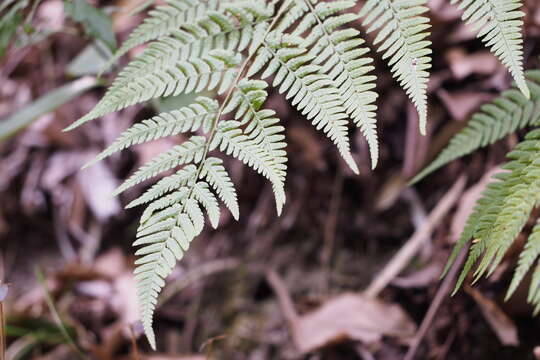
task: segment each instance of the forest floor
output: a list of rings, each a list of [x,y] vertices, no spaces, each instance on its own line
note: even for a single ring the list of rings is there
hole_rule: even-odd
[[[480,106],[511,86],[510,75],[459,20],[460,13],[446,0],[430,0],[434,58],[429,92],[430,110],[428,135],[419,135],[415,111],[377,54],[378,127],[381,143],[379,167],[371,171],[366,144],[358,131],[352,133],[354,155],[362,171],[358,177],[344,167],[334,146],[274,92],[267,103],[285,123],[288,148],[287,204],[281,217],[277,218],[270,186],[259,176],[232,159],[226,162],[239,192],[240,222],[224,211],[217,231],[207,229],[177,266],[161,296],[155,319],[159,351],[152,352],[141,333],[134,288],[132,243],[141,209],[122,208],[149,184],[143,184],[117,199],[109,196],[112,189],[135,168],[176,141],[172,139],[141,145],[83,171],[80,167],[134,121],[145,119],[164,107],[177,105],[182,99],[129,108],[67,133],[60,130],[92,108],[106,88],[97,86],[40,117],[27,128],[0,143],[0,279],[9,285],[6,299],[0,285],[0,302],[7,318],[7,359],[95,359],[200,360],[204,359],[295,360],[402,359],[408,354],[416,359],[540,359],[540,322],[526,302],[526,286],[507,302],[502,301],[517,257],[512,250],[493,276],[450,297],[456,268],[445,281],[438,278],[481,185],[516,143],[521,133],[451,164],[411,188],[405,183],[432,159]],[[72,63],[91,42],[63,13],[61,0],[43,0],[36,11],[34,25],[42,35],[26,46],[13,46],[0,61],[0,119],[18,111],[37,98],[82,76],[93,64]],[[525,49],[526,69],[540,68],[540,4],[535,0],[526,2]],[[116,6],[121,10],[113,15],[114,29],[120,41],[141,19],[140,15],[128,16],[128,0],[96,2],[101,7]],[[418,249],[403,261],[394,255],[408,246]]]

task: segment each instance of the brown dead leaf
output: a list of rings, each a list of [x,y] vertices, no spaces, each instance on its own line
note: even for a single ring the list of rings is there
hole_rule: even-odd
[[[479,307],[484,317],[503,345],[514,346],[519,346],[519,339],[516,325],[513,322],[502,310],[496,302],[485,296],[478,290],[469,286],[465,286],[464,289],[475,301]]]
[[[77,179],[80,185],[83,195],[96,218],[102,222],[117,214],[121,211],[121,207],[118,198],[111,195],[118,185],[118,182],[111,170],[102,162],[99,162],[84,170],[77,173]]]
[[[475,73],[485,75],[490,75],[494,73],[500,65],[496,57],[495,57],[488,51],[481,51],[471,54],[467,54],[463,49],[452,49],[446,54],[446,58],[450,66],[450,68],[455,78],[459,79],[463,79],[468,76]]]
[[[462,91],[450,93],[443,89],[440,89],[437,93],[453,118],[460,121],[466,120],[469,115],[483,104],[491,100],[492,96],[480,92]]]
[[[337,343],[348,340],[354,340],[366,343],[372,343],[378,341],[384,336],[389,336],[403,338],[408,338],[413,336],[416,330],[416,326],[409,317],[399,305],[386,303],[378,299],[373,299],[358,294],[346,293],[329,300],[316,310],[298,318],[293,327],[293,334],[294,340],[299,350],[304,353],[310,352],[330,344]]]

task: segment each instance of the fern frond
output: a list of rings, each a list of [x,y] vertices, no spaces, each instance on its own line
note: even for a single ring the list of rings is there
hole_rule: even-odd
[[[206,138],[201,136],[193,136],[181,145],[176,145],[171,149],[157,156],[144,165],[131,176],[113,192],[115,196],[134,186],[160,173],[176,167],[180,165],[192,162],[199,163],[202,159],[205,150]]]
[[[526,72],[528,87],[531,91],[531,99],[529,100],[517,89],[508,90],[490,104],[482,106],[481,111],[472,116],[466,127],[450,140],[449,144],[437,157],[434,161],[417,175],[410,183],[416,183],[432,172],[452,161],[466,155],[495,142],[514,132],[527,126],[538,124],[540,120],[540,70]]]
[[[376,107],[374,103],[378,96],[373,90],[376,77],[368,74],[375,68],[371,65],[373,60],[366,55],[370,50],[363,46],[364,40],[359,37],[359,31],[352,28],[339,30],[340,27],[357,19],[358,15],[352,13],[336,14],[354,7],[355,1],[338,1],[326,3],[313,0],[305,0],[310,10],[292,34],[299,35],[309,30],[304,46],[310,48],[309,55],[314,56],[313,63],[322,66],[320,72],[328,75],[334,82],[340,93],[341,99],[348,115],[359,128],[366,139],[370,148],[372,168],[376,166],[378,159],[378,139],[376,129],[375,111]],[[309,1],[316,5],[312,5]]]
[[[110,89],[92,111],[71,125],[65,130],[71,130],[89,121],[102,116],[108,113],[118,111],[132,105],[159,97],[174,96],[195,91],[199,92],[206,89],[211,90],[219,86],[218,93],[222,93],[230,87],[236,75],[234,67],[240,63],[240,55],[228,50],[212,50],[204,58],[179,63],[174,68],[160,69],[154,73],[139,77],[123,87]]]
[[[275,163],[273,158],[255,141],[247,136],[241,128],[241,123],[233,120],[221,122],[218,126],[217,132],[210,146],[210,151],[219,147],[219,150],[236,158],[252,168],[270,181],[275,196],[277,211],[280,215],[286,199],[284,188],[285,175],[284,166]]]
[[[523,40],[521,32],[521,28],[523,24],[523,18],[525,14],[519,10],[522,6],[521,0],[452,0],[451,3],[459,3],[459,8],[465,11],[462,16],[463,20],[470,24],[474,24],[474,28],[478,31],[478,36],[485,44],[500,60],[509,70],[517,84],[517,86],[527,99],[530,98],[530,92],[526,84],[523,68]]]
[[[190,242],[200,233],[201,225],[193,222],[204,221],[200,218],[193,218],[184,212],[170,217],[160,222],[158,227],[152,225],[154,229],[148,230],[148,226],[141,224],[134,246],[142,246],[135,254],[142,257],[136,260],[135,277],[140,308],[140,312],[144,330],[151,345],[155,350],[156,346],[155,336],[152,326],[154,313],[157,302],[157,296],[165,284],[164,279],[169,276],[177,260],[181,259],[189,247]]]
[[[208,184],[211,185],[214,190],[229,210],[235,219],[238,220],[239,216],[239,207],[235,188],[225,168],[222,164],[224,162],[220,159],[211,157],[204,162],[200,176],[201,178],[205,178]]]
[[[341,95],[334,82],[328,75],[321,72],[321,66],[313,63],[315,56],[308,54],[307,49],[301,45],[303,40],[295,36],[285,34],[281,36],[273,34],[268,36],[258,53],[248,73],[249,76],[265,68],[261,76],[263,79],[275,75],[272,85],[277,88],[280,93],[285,93],[285,97],[304,115],[309,119],[318,130],[322,130],[336,145],[342,157],[354,172],[359,173],[358,168],[351,154],[347,127],[348,123],[346,111],[342,104]]]
[[[479,264],[474,272],[475,282],[486,273],[490,275],[502,260],[504,255],[522,229],[529,217],[531,212],[540,199],[540,161],[538,157],[540,150],[540,130],[533,130],[527,136],[508,156],[512,160],[502,167],[505,171],[494,175],[495,182],[490,183],[469,219],[459,242],[454,251],[449,263],[455,259],[455,255],[460,249],[471,237],[475,239],[470,249],[468,258],[456,285],[456,290],[460,287],[466,276],[479,260]],[[535,259],[536,240],[533,236],[520,258],[520,262],[507,296],[512,294]]]
[[[82,168],[85,168],[113,154],[137,144],[147,142],[161,138],[187,132],[194,132],[202,127],[204,132],[208,132],[218,112],[218,104],[216,100],[204,97],[198,97],[194,103],[180,109],[165,113],[160,114],[150,119],[144,120],[140,123],[135,124],[124,132],[106,149],[102,152],[94,159]]]
[[[375,45],[379,44],[378,51],[383,53],[383,58],[387,59],[393,75],[406,92],[418,111],[420,130],[422,134],[426,134],[427,102],[427,83],[431,66],[430,47],[431,43],[428,39],[429,19],[421,14],[428,12],[427,0],[368,0],[360,11],[359,15],[364,18],[363,25],[367,27],[367,33],[380,30],[374,41]]]
[[[220,215],[220,210],[218,202],[214,194],[210,190],[209,185],[205,182],[200,182],[195,184],[193,188],[193,194],[195,199],[202,204],[206,211],[209,217],[211,224],[213,228],[217,228],[219,223]]]
[[[512,171],[511,175],[505,182],[504,186],[508,188],[508,193],[504,198],[501,206],[501,210],[490,226],[490,230],[485,238],[488,243],[488,248],[475,273],[476,280],[486,273],[491,274],[502,260],[504,255],[524,226],[536,204],[540,199],[540,159],[537,155],[540,151],[540,130],[534,130],[527,135],[526,139],[507,155],[512,161],[507,164],[505,168]]]

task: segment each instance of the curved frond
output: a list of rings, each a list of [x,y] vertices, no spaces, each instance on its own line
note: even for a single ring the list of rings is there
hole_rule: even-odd
[[[309,31],[304,46],[310,48],[309,55],[314,56],[313,63],[322,66],[320,72],[329,76],[334,82],[339,91],[343,105],[348,115],[359,128],[366,139],[370,148],[372,168],[376,166],[378,159],[378,139],[376,129],[376,107],[374,103],[377,98],[377,93],[372,91],[375,87],[375,75],[368,75],[374,68],[372,64],[373,60],[366,55],[370,50],[363,46],[364,40],[359,37],[359,31],[352,28],[340,29],[340,27],[357,19],[358,15],[352,13],[336,14],[354,7],[355,1],[338,1],[325,3],[309,0],[318,4],[314,6],[306,1],[310,8],[310,13],[305,16],[293,33],[300,35],[307,30]]]
[[[216,11],[207,11],[202,18],[193,18],[187,23],[171,32],[165,37],[150,43],[146,49],[123,69],[110,87],[111,91],[117,88],[121,88],[132,81],[142,76],[146,76],[173,69],[188,60],[200,59],[213,50],[220,49],[235,52],[240,52],[247,48],[250,43],[254,43],[260,31],[261,25],[264,29],[269,18],[273,13],[272,6],[268,6],[261,0],[247,1],[243,0],[232,3],[225,3]]]
[[[495,142],[514,132],[527,126],[537,124],[540,120],[540,71],[527,71],[528,87],[531,91],[531,99],[527,100],[523,94],[516,89],[506,91],[490,104],[482,106],[481,111],[472,116],[466,127],[453,137],[448,145],[437,157],[434,161],[417,175],[410,183],[414,183],[422,179],[429,174],[450,162]]]
[[[538,155],[540,151],[540,130],[534,130],[507,156],[512,160],[502,168],[507,171],[494,175],[495,181],[490,183],[468,221],[459,243],[453,253],[459,252],[458,247],[462,247],[470,238],[474,238],[466,263],[456,285],[456,289],[461,285],[467,274],[478,261],[479,263],[474,273],[475,281],[485,274],[491,274],[499,263],[527,221],[532,210],[540,200],[540,159]],[[533,236],[530,250],[525,251],[522,255],[519,266],[509,291],[508,296],[513,292],[534,260],[535,242]],[[456,259],[454,254],[451,259]]]
[[[522,6],[521,0],[452,0],[451,3],[459,3],[459,8],[463,10],[463,20],[470,24],[474,24],[474,28],[478,31],[478,36],[485,44],[500,60],[509,69],[517,84],[517,86],[526,98],[530,98],[530,92],[526,84],[523,68],[523,45],[522,30],[524,13],[519,10]]]
[[[393,75],[407,94],[417,109],[419,116],[420,133],[425,134],[426,130],[427,106],[427,84],[429,76],[428,71],[431,67],[431,42],[427,39],[429,35],[428,29],[430,28],[429,19],[422,15],[428,11],[427,0],[368,0],[360,11],[359,15],[364,18],[363,25],[367,27],[367,33],[379,30],[373,44],[378,45],[378,51],[383,53],[383,58],[387,60]]]

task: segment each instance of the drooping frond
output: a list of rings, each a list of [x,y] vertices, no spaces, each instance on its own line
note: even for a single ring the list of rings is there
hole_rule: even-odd
[[[334,82],[340,93],[341,100],[347,113],[359,128],[366,139],[370,148],[372,168],[376,166],[378,159],[378,139],[376,129],[375,112],[376,108],[374,104],[378,94],[372,91],[375,87],[374,81],[377,77],[367,74],[374,69],[372,65],[373,60],[366,55],[370,50],[363,46],[364,40],[359,37],[359,31],[352,28],[338,29],[342,26],[357,19],[358,15],[352,13],[336,14],[354,7],[355,1],[338,1],[326,3],[310,0],[314,5],[305,0],[311,11],[302,20],[293,33],[297,35],[309,31],[304,46],[310,48],[309,55],[314,56],[312,63],[322,66],[320,72],[329,76]]]
[[[189,248],[190,243],[202,230],[204,226],[204,219],[200,204],[210,213],[211,219],[215,222],[216,214],[219,221],[219,207],[214,196],[208,189],[208,185],[204,182],[195,184],[192,189],[182,188],[184,196],[177,197],[175,202],[168,207],[151,214],[146,220],[141,222],[134,246],[141,246],[135,255],[140,256],[136,261],[135,278],[137,282],[137,289],[142,323],[146,334],[152,347],[155,349],[156,345],[154,332],[152,326],[154,313],[157,302],[157,296],[165,284],[164,279],[172,272],[177,260],[180,260]]]
[[[258,53],[248,73],[248,77],[263,69],[262,78],[267,78],[274,75],[273,86],[277,88],[280,93],[284,93],[286,98],[305,116],[309,119],[318,130],[322,130],[335,144],[344,160],[354,172],[358,174],[358,168],[350,152],[350,148],[348,132],[348,117],[341,98],[341,94],[334,81],[330,76],[321,72],[321,66],[313,63],[315,55],[310,55],[304,45],[303,39],[296,36],[271,34],[267,38]]]
[[[407,94],[417,109],[419,116],[420,133],[425,134],[426,130],[427,106],[427,84],[429,76],[428,71],[431,67],[431,53],[428,28],[430,28],[429,19],[421,14],[428,12],[427,0],[367,0],[359,15],[364,18],[363,25],[367,27],[367,33],[379,30],[373,44],[378,45],[378,51],[383,53],[383,58],[387,60],[393,75]]]
[[[171,149],[157,156],[144,165],[115,190],[114,194],[117,195],[134,186],[142,182],[163,172],[181,165],[193,162],[198,163],[202,160],[204,153],[206,142],[206,138],[201,136],[193,136],[181,145],[176,145]]]
[[[495,142],[514,132],[527,126],[537,124],[540,120],[540,71],[527,71],[527,78],[528,87],[531,91],[530,101],[517,89],[505,91],[501,96],[489,104],[482,106],[481,111],[472,116],[466,127],[450,140],[449,144],[437,157],[434,161],[417,175],[410,183],[414,183],[422,179],[429,174],[450,162]]]
[[[485,273],[491,274],[502,259],[504,255],[526,223],[532,210],[540,199],[540,156],[540,130],[534,130],[527,135],[526,139],[507,155],[512,161],[505,167],[512,172],[503,185],[509,191],[504,197],[499,214],[490,226],[490,230],[485,238],[487,242],[487,247],[484,256],[475,273],[477,279]]]
[[[509,70],[517,83],[517,87],[522,91],[526,98],[530,98],[530,93],[526,83],[523,68],[523,40],[521,30],[523,23],[522,19],[525,14],[519,10],[522,6],[521,0],[452,0],[451,3],[459,3],[459,8],[465,11],[462,16],[463,20],[470,24],[474,24],[474,28],[478,31],[478,36],[485,44],[500,60]]]
[[[473,237],[474,241],[470,249],[468,258],[456,286],[456,290],[476,263],[478,264],[474,274],[476,280],[486,273],[491,274],[500,262],[529,218],[531,212],[540,199],[540,137],[540,130],[532,130],[518,146],[507,155],[512,160],[502,168],[506,171],[493,176],[496,180],[490,184],[470,217],[455,252]],[[534,261],[536,245],[535,235],[529,239],[530,243],[522,254],[519,266],[509,291],[510,296]],[[451,261],[456,258],[453,254]]]
[[[234,52],[220,49],[211,51],[200,59],[182,62],[173,67],[159,68],[153,73],[143,75],[122,87],[110,88],[93,110],[67,128],[69,130],[78,127],[86,122],[111,112],[118,111],[132,105],[158,97],[175,96],[183,93],[198,92],[205,90],[211,90],[219,86],[218,93],[222,93],[229,88],[236,75],[234,67],[240,62],[240,55]]]
[[[93,160],[84,167],[89,166],[111,155],[134,145],[158,139],[164,137],[171,136],[187,132],[194,132],[202,127],[204,132],[208,132],[218,113],[218,104],[215,100],[204,97],[198,97],[194,103],[180,109],[158,115],[133,125],[119,136],[115,142],[102,152]]]

